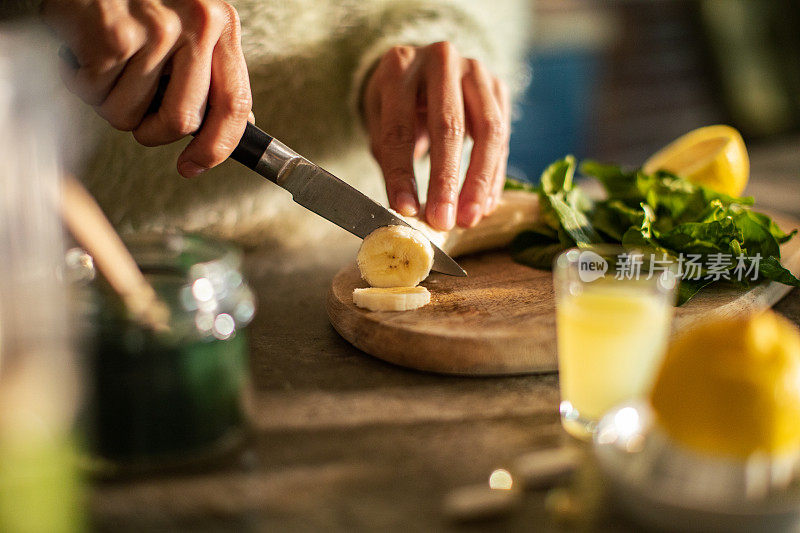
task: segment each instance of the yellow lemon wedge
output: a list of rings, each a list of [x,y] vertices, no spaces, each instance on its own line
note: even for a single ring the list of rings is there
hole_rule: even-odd
[[[713,125],[696,129],[680,137],[650,157],[643,165],[643,172],[652,173],[658,170],[666,170],[688,179],[694,183],[706,186],[716,191],[732,196],[740,196],[748,181],[750,171],[748,154],[741,134],[731,126],[723,125]]]
[[[744,458],[757,452],[777,456],[800,452],[800,332],[788,321],[771,311],[710,321],[677,336],[670,346],[651,393],[650,400],[660,427],[673,439],[691,449],[711,455]]]

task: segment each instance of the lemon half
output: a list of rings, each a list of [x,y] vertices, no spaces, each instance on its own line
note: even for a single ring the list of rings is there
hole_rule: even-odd
[[[800,332],[788,321],[771,311],[708,321],[680,335],[671,343],[651,393],[650,400],[661,428],[676,441],[691,449],[713,455],[743,458],[759,453],[777,456],[800,452]]]
[[[652,173],[658,170],[667,170],[698,184],[706,186],[719,192],[733,196],[739,196],[743,191],[748,181],[750,169],[747,151],[741,134],[731,126],[723,125],[713,125],[696,129],[680,137],[649,158],[643,165],[643,172]]]

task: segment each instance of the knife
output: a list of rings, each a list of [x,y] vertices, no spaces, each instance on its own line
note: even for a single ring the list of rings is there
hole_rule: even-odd
[[[379,227],[389,225],[402,225],[412,227],[408,223],[342,180],[297,153],[253,124],[248,121],[243,135],[230,157],[291,193],[295,202],[362,239]],[[447,254],[431,241],[434,251],[432,270],[448,275],[467,276],[466,272]],[[157,111],[169,80],[168,76],[163,76],[147,113]]]
[[[408,223],[342,180],[297,153],[248,121],[244,134],[230,157],[261,175],[265,178],[290,192],[295,202],[357,236],[363,239],[378,227],[389,225],[403,225],[411,227]],[[453,276],[467,276],[466,272],[440,248],[431,242],[434,252],[432,270]]]

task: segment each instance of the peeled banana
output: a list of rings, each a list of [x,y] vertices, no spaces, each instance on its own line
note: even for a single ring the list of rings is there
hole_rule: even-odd
[[[373,287],[414,287],[427,277],[433,264],[434,252],[430,241],[419,231],[406,226],[385,226],[377,229],[367,236],[363,241],[357,255],[357,263],[363,279]]]
[[[419,230],[435,244],[452,257],[488,250],[506,247],[520,232],[533,228],[539,220],[539,208],[538,195],[525,191],[504,191],[494,212],[480,221],[477,225],[471,228],[456,227],[449,231],[440,231],[432,228],[420,218],[402,217],[408,224]]]
[[[353,301],[356,306],[373,311],[405,311],[417,309],[429,303],[431,298],[430,292],[424,287],[417,286],[413,287],[403,287],[381,288],[372,287],[368,288],[358,288],[353,291]]]

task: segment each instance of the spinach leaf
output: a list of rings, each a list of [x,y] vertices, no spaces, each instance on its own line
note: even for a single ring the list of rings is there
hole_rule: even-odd
[[[717,221],[705,222],[692,222],[680,224],[667,232],[655,235],[657,241],[667,248],[689,254],[698,254],[707,255],[717,253],[733,254],[731,247],[731,241],[736,240],[742,242],[742,235],[741,231],[730,218]]]
[[[518,262],[536,268],[548,269],[552,267],[555,257],[565,248],[558,240],[554,240],[551,236],[531,230],[520,233],[510,244],[511,257]]]
[[[578,246],[594,244],[603,242],[592,226],[585,214],[566,202],[556,195],[548,195],[548,200],[552,208],[558,217],[560,223],[564,230]]]
[[[760,260],[759,265],[759,275],[767,279],[795,287],[800,287],[800,280],[796,277],[787,269],[780,264],[779,259],[774,256],[771,256]]]
[[[638,186],[638,172],[635,171],[631,172],[623,171],[621,167],[614,165],[607,165],[594,161],[589,160],[581,162],[580,171],[583,175],[596,178],[604,187],[610,200],[612,198],[635,206],[639,204],[644,198]]]
[[[624,233],[631,227],[640,227],[644,221],[645,217],[645,212],[641,209],[635,209],[630,207],[620,200],[615,199],[596,203],[590,221],[596,230],[606,235],[615,241],[620,242]]]
[[[685,272],[678,293],[678,305],[685,302],[723,273],[737,283],[735,273],[744,266],[751,272],[758,266],[760,278],[800,287],[800,280],[780,264],[780,245],[793,237],[797,230],[786,233],[767,216],[748,209],[753,203],[752,197],[735,198],[693,183],[673,173],[662,171],[651,174],[588,160],[580,163],[580,174],[598,179],[605,190],[607,198],[593,202],[573,180],[577,165],[574,156],[568,156],[549,165],[542,174],[539,187],[507,179],[506,188],[534,192],[539,195],[542,218],[548,229],[521,233],[510,246],[514,259],[522,263],[543,268],[550,267],[555,255],[564,248],[605,242],[620,243],[625,247],[651,251],[676,257],[691,254],[700,259],[691,273]],[[751,278],[737,281],[739,286],[749,286]]]
[[[514,179],[507,176],[504,185],[504,190],[520,190],[530,192],[536,192],[537,187],[531,183]]]
[[[587,214],[592,208],[592,203],[584,193],[578,188],[573,188],[573,179],[576,167],[576,159],[572,156],[568,156],[553,163],[542,173],[540,186],[538,190],[540,196],[543,216],[545,223],[555,229],[562,229],[569,236],[570,240],[579,246],[603,242],[589,221]]]
[[[765,225],[763,220],[750,211],[744,211],[732,218],[735,225],[740,231],[742,236],[741,242],[743,248],[752,256],[759,253],[761,257],[767,257],[774,256],[780,259],[780,250],[779,243],[770,231],[769,225]]]
[[[574,173],[576,166],[576,161],[573,155],[569,155],[562,159],[555,161],[545,169],[541,176],[540,182],[541,190],[546,194],[550,195],[557,194],[563,191],[568,191],[572,189]]]
[[[702,289],[713,282],[709,279],[703,279],[697,280],[691,279],[682,279],[679,284],[677,292],[677,297],[676,306],[680,306],[687,302]]]
[[[789,233],[785,233],[770,217],[761,213],[750,211],[751,217],[759,222],[763,226],[767,227],[771,235],[776,239],[779,244],[783,244],[792,238],[798,231],[796,228]]]
[[[654,239],[646,235],[641,228],[631,227],[626,231],[621,240],[621,244],[628,249],[647,250],[660,256],[667,255],[673,257],[678,255],[673,251],[668,249],[661,245]]]

